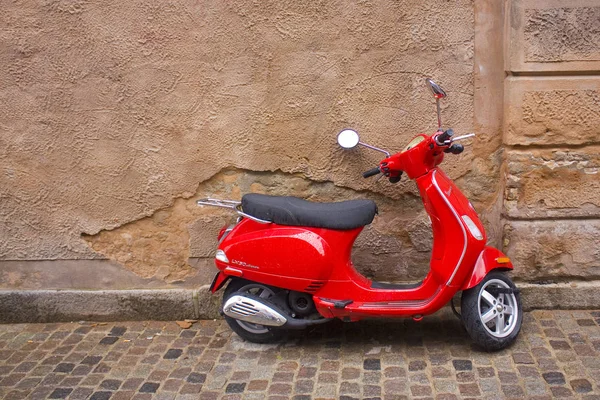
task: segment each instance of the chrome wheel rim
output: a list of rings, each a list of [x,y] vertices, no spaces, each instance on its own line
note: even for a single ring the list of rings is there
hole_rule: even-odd
[[[274,295],[274,292],[269,288],[263,285],[257,284],[248,284],[239,289],[238,292],[249,293],[259,297],[263,299],[267,299]],[[263,334],[269,332],[268,328],[261,324],[257,324],[239,320],[236,319],[237,324],[245,330],[252,333],[257,334]]]
[[[507,283],[499,279],[490,279],[481,288],[478,295],[478,307],[479,317],[483,326],[489,334],[497,338],[503,338],[508,336],[515,330],[519,315],[517,299],[514,293],[507,294],[501,293],[493,294],[494,289],[512,289]]]

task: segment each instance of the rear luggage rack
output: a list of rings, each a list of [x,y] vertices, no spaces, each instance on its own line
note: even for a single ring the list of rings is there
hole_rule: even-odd
[[[247,218],[259,223],[265,224],[269,224],[272,222],[257,218],[243,212],[241,206],[241,202],[237,201],[229,200],[225,200],[208,198],[205,198],[197,200],[197,205],[202,206],[211,206],[230,209],[234,211],[239,215],[243,217]]]

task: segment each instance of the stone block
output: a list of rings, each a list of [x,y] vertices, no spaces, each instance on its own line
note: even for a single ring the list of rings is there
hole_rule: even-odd
[[[521,292],[523,308],[526,311],[537,309],[548,309],[552,310],[561,309],[597,309],[600,305],[600,281],[596,281],[587,282],[576,282],[535,284],[519,282],[517,285]]]
[[[197,290],[175,289],[153,290],[93,290],[87,291],[67,290],[63,291],[49,290],[18,291],[8,290],[0,291],[0,323],[77,321],[82,320],[105,321],[134,320],[182,320],[188,318],[218,318],[218,309],[221,298],[208,292],[208,286]]]
[[[507,216],[512,218],[585,217],[600,217],[600,146],[592,146],[584,148],[568,149],[549,149],[509,150],[507,157],[507,170],[508,174],[505,192],[505,211]]]
[[[509,145],[558,145],[567,144],[572,145],[595,144],[600,143],[600,77],[581,77],[514,77],[506,79],[505,88],[505,143]]]
[[[553,220],[531,221],[508,221],[505,226],[505,235],[504,242],[506,254],[510,257],[515,267],[514,274],[518,279],[535,282],[562,282],[566,280],[589,279],[598,279],[600,275],[600,219],[589,219],[587,220]]]
[[[509,12],[507,37],[508,49],[506,69],[513,72],[564,71],[591,71],[600,69],[600,30],[598,22],[600,18],[600,6],[596,0],[573,0],[566,2],[562,0],[512,0]]]

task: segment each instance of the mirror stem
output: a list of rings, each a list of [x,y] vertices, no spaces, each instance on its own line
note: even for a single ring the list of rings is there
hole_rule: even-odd
[[[357,144],[364,146],[373,150],[375,150],[383,153],[387,155],[385,156],[388,158],[390,157],[390,153],[384,150],[367,144],[362,142],[360,142]]]
[[[438,120],[438,131],[442,131],[441,115],[440,104],[440,99],[436,97],[437,116]]]

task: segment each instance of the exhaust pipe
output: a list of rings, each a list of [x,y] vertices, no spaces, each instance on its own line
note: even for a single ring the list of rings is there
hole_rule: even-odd
[[[282,314],[271,307],[246,295],[234,295],[228,299],[223,307],[224,314],[232,318],[247,322],[268,326],[282,326],[288,321]]]
[[[303,329],[309,326],[326,322],[331,319],[324,318],[312,320],[304,319],[295,319],[283,312],[275,305],[254,295],[244,293],[242,294],[235,294],[226,301],[223,307],[223,313],[228,316],[235,319],[261,325],[291,329]]]

